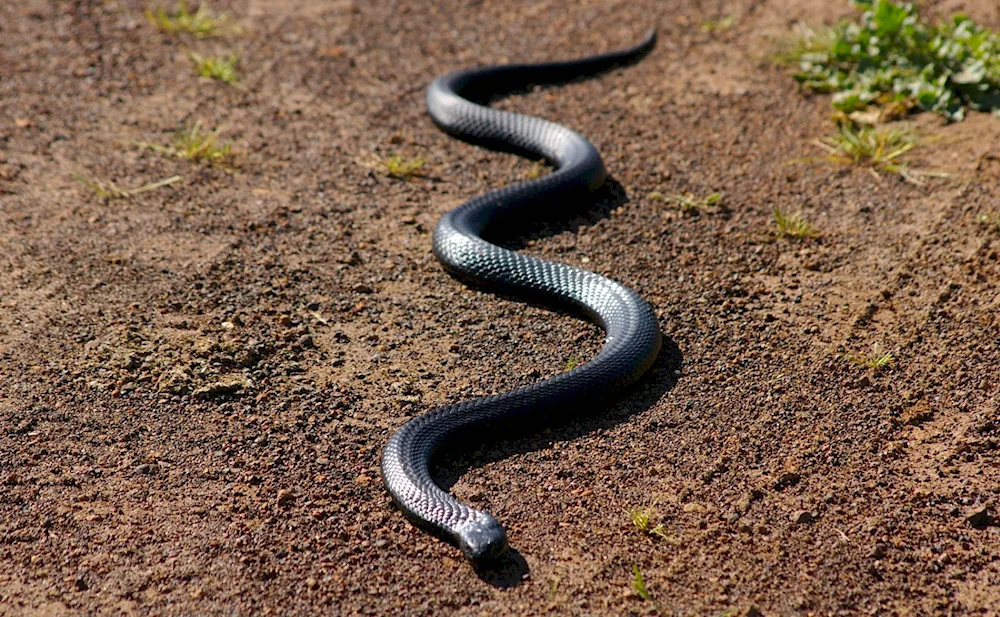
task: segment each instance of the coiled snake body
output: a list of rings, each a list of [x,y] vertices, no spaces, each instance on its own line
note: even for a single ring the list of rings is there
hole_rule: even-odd
[[[626,50],[572,61],[532,65],[510,65],[462,70],[435,79],[426,95],[427,108],[434,122],[447,133],[482,146],[546,159],[558,169],[547,176],[499,189],[470,200],[443,216],[433,233],[434,254],[453,276],[489,290],[512,295],[578,314],[599,324],[606,332],[605,345],[593,360],[552,378],[513,391],[438,408],[408,422],[391,437],[382,455],[382,474],[386,487],[399,507],[411,521],[458,545],[472,561],[500,556],[507,548],[506,532],[491,514],[467,506],[436,485],[429,471],[430,458],[444,442],[459,437],[482,439],[496,428],[555,418],[570,418],[600,399],[633,383],[650,367],[660,350],[661,336],[656,317],[647,303],[629,288],[595,273],[525,255],[489,243],[482,237],[490,228],[522,218],[534,210],[575,201],[589,206],[589,195],[603,184],[607,174],[598,152],[585,138],[566,128],[546,120],[488,108],[488,100],[540,84],[565,83],[636,61],[655,46],[655,31],[637,46]]]

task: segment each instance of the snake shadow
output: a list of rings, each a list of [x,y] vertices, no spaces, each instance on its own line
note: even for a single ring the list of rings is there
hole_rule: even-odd
[[[491,433],[492,441],[468,440],[449,443],[431,460],[431,472],[438,485],[448,491],[467,471],[521,454],[548,449],[555,442],[569,441],[594,432],[617,426],[651,407],[675,386],[678,374],[683,364],[683,355],[674,341],[664,335],[661,350],[655,362],[643,378],[620,396],[596,401],[582,409],[574,409],[572,415],[545,416],[537,422],[497,430]],[[582,225],[592,225],[609,216],[618,207],[628,202],[627,194],[621,184],[609,178],[604,187],[598,192],[591,208],[568,217],[558,212],[541,215],[532,221],[520,221],[516,236],[493,229],[489,241],[515,250],[526,246],[529,240],[547,237],[567,231],[575,231]],[[480,579],[497,588],[515,587],[525,580],[530,572],[527,562],[515,548],[511,547],[504,556],[497,560],[478,562],[472,566]],[[524,299],[512,298],[520,303]]]
[[[629,199],[625,187],[612,177],[608,177],[600,189],[589,195],[590,205],[587,209],[580,210],[578,205],[569,200],[546,209],[535,212],[533,216],[526,218],[522,215],[508,219],[502,217],[488,228],[483,235],[484,239],[499,246],[512,250],[525,249],[531,241],[547,238],[567,232],[576,232],[582,226],[590,227],[609,217],[616,209],[628,203]],[[524,298],[511,298],[517,302],[524,303]],[[495,291],[485,289],[483,290],[496,295]]]

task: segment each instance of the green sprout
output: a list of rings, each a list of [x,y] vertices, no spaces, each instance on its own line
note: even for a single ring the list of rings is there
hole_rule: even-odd
[[[189,57],[195,66],[195,72],[200,76],[209,78],[220,81],[234,87],[239,87],[237,70],[238,58],[235,54],[228,54],[220,56],[204,57],[194,52],[190,52]]]
[[[644,534],[659,537],[662,539],[670,539],[662,522],[652,526],[652,518],[656,512],[655,508],[649,508],[637,507],[626,511],[636,529]]]
[[[788,213],[775,206],[773,213],[776,228],[776,232],[779,237],[785,237],[795,239],[803,239],[815,237],[819,235],[819,231],[810,223],[805,219],[801,212]]]
[[[715,192],[703,198],[697,196],[690,192],[665,196],[657,190],[648,195],[651,200],[676,204],[681,212],[688,215],[695,215],[723,207],[722,198],[722,193]]]
[[[382,157],[374,154],[368,166],[381,170],[386,175],[392,178],[405,180],[423,175],[426,162],[423,158],[408,158],[401,155],[392,155],[388,157]]]
[[[857,365],[869,368],[877,372],[877,371],[894,366],[896,359],[893,353],[889,351],[884,351],[879,343],[872,344],[872,352],[866,355],[857,357],[849,357],[850,361]]]
[[[198,38],[205,38],[217,36],[226,31],[238,32],[238,28],[232,25],[230,16],[224,13],[219,15],[213,11],[205,4],[201,4],[193,14],[190,10],[186,0],[181,0],[174,13],[169,13],[161,7],[149,8],[145,12],[148,21],[155,26],[164,31],[172,34],[181,32],[190,34]]]
[[[632,590],[644,600],[651,602],[653,602],[653,598],[646,585],[642,573],[637,565],[633,565],[633,579],[631,585]]]
[[[218,140],[218,132],[203,132],[200,122],[196,122],[191,128],[178,131],[170,146],[165,146],[144,142],[133,142],[136,146],[170,156],[192,161],[204,161],[215,164],[222,164],[231,154],[231,144],[227,142],[220,144]]]

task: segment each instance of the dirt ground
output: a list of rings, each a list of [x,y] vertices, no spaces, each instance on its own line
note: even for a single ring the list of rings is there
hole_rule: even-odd
[[[212,5],[230,12],[243,31],[206,39],[157,32],[144,18],[142,2],[13,0],[0,10],[0,615],[997,615],[1000,602],[1000,317],[1000,234],[977,219],[1000,214],[1000,119],[974,114],[961,125],[917,118],[922,144],[908,157],[911,167],[951,173],[916,185],[895,176],[811,160],[823,153],[811,142],[832,130],[828,98],[805,95],[772,56],[795,22],[829,23],[852,12],[846,0],[719,1],[255,0]],[[614,181],[578,218],[525,227],[524,250],[605,273],[639,291],[658,311],[667,344],[660,360],[638,390],[611,409],[519,440],[480,444],[442,458],[437,473],[456,495],[491,511],[507,526],[514,552],[497,567],[474,570],[456,549],[413,528],[390,504],[377,472],[381,448],[394,428],[434,406],[525,385],[589,358],[601,345],[600,330],[576,319],[466,288],[444,273],[430,253],[430,233],[439,216],[465,199],[532,174],[533,162],[468,146],[439,133],[425,114],[422,91],[435,75],[471,64],[574,57],[627,45],[655,24],[661,44],[643,63],[592,80],[506,99],[497,105],[549,118],[579,131],[599,147]],[[134,142],[168,143],[176,130],[197,122],[234,145],[231,166],[194,163],[135,146]],[[194,76],[187,51],[239,53],[242,89]],[[101,199],[72,174],[132,188],[179,174],[180,182],[127,199]],[[822,235],[801,241],[776,237],[772,210],[802,211]],[[372,156],[425,158],[424,177],[394,180],[367,165]],[[692,216],[654,195],[718,192],[725,205]],[[996,2],[924,3],[943,16],[959,9],[1000,28]],[[854,364],[877,344],[895,356],[894,367],[878,371]],[[637,531],[628,513],[650,511],[657,535]],[[631,589],[637,567],[653,599]]]

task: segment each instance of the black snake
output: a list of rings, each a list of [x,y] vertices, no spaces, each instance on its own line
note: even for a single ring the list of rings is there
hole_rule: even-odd
[[[461,70],[435,79],[425,95],[429,113],[439,128],[460,139],[489,148],[544,158],[558,169],[547,176],[501,188],[474,198],[444,215],[434,231],[433,251],[448,272],[460,279],[488,290],[512,295],[583,316],[599,324],[607,332],[604,347],[593,360],[554,377],[513,391],[438,408],[408,422],[391,437],[382,456],[382,474],[387,489],[404,514],[415,523],[458,545],[472,561],[500,556],[508,548],[505,530],[491,514],[466,506],[435,484],[428,467],[432,456],[444,442],[460,436],[485,441],[498,428],[546,419],[568,418],[639,379],[652,364],[660,350],[661,336],[656,317],[648,304],[629,288],[595,273],[525,255],[489,243],[482,236],[489,230],[525,217],[538,210],[575,202],[587,207],[594,199],[589,195],[604,184],[607,173],[597,150],[585,138],[563,126],[538,118],[487,108],[488,101],[535,85],[565,83],[637,61],[654,47],[655,31],[631,49],[570,61],[530,65],[509,65]]]

